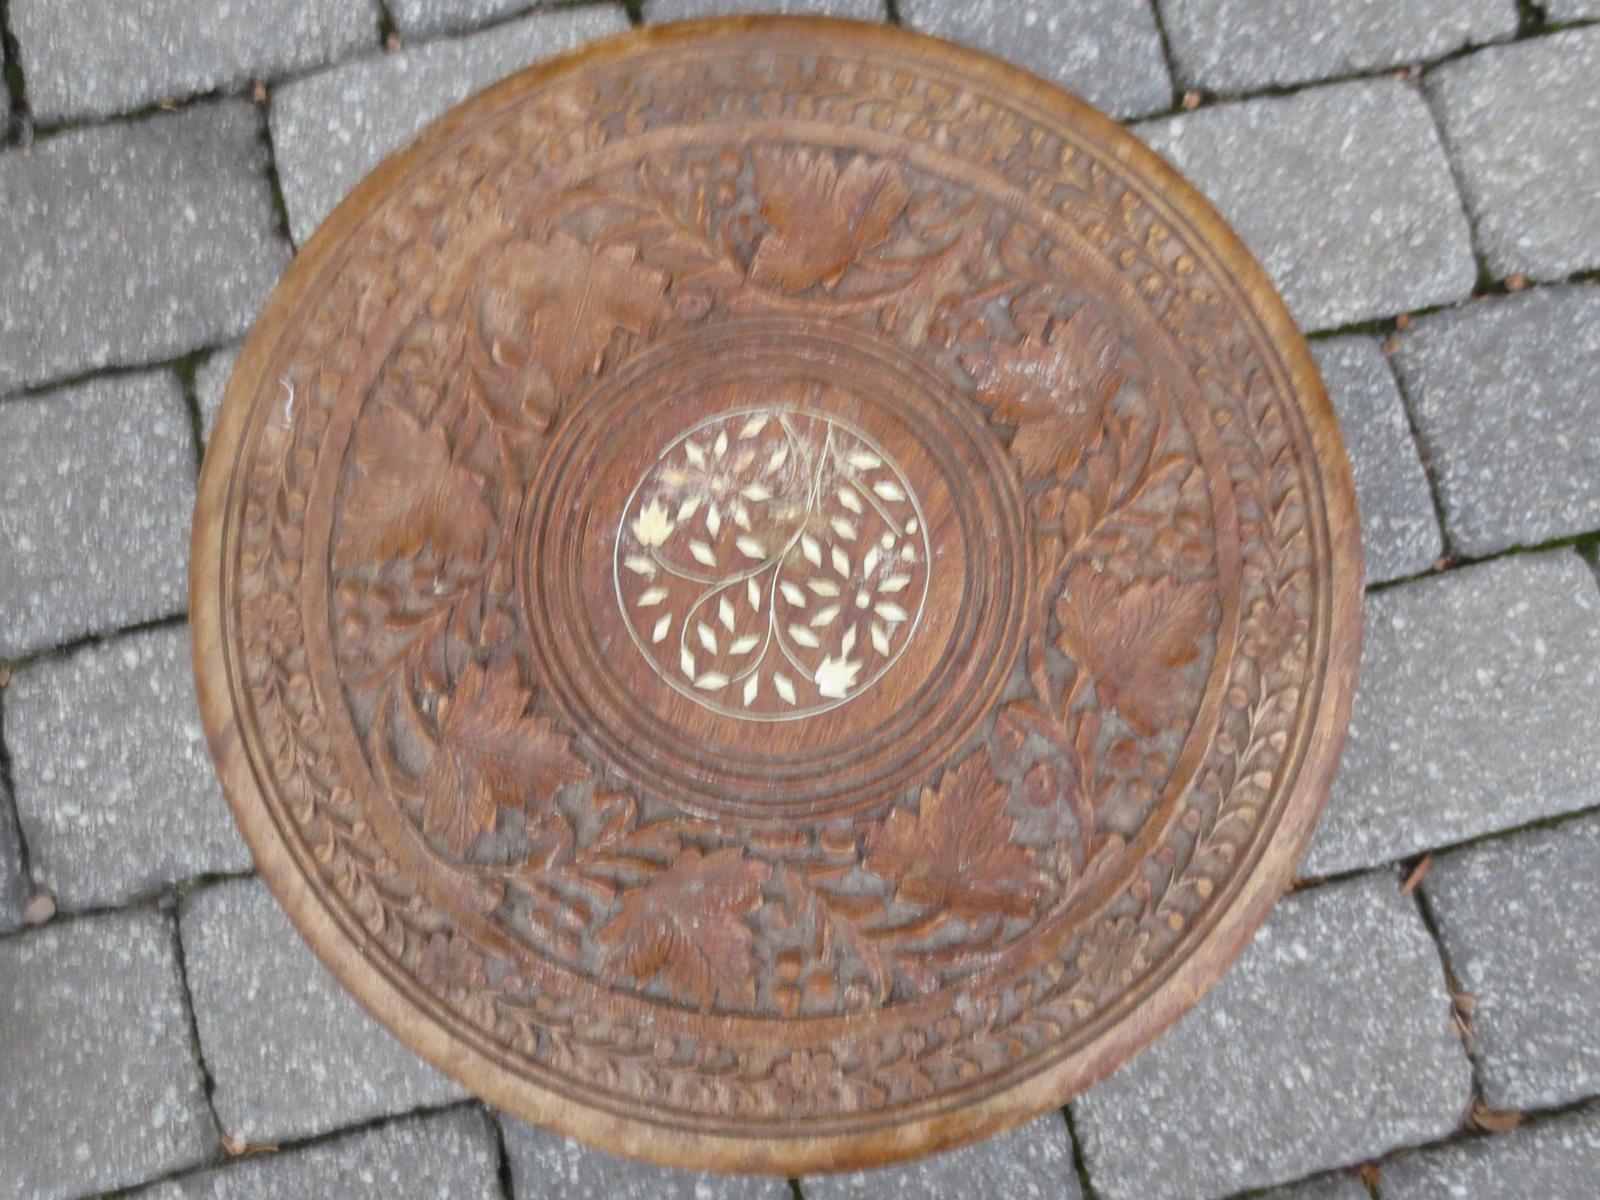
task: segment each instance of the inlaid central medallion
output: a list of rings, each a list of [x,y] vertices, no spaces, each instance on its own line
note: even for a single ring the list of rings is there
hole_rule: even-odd
[[[670,442],[630,496],[616,539],[616,595],[633,642],[659,676],[685,695],[715,712],[744,720],[789,721],[828,711],[864,694],[900,658],[916,634],[928,590],[929,544],[916,490],[882,445],[842,419],[797,406],[740,409],[702,421]]]

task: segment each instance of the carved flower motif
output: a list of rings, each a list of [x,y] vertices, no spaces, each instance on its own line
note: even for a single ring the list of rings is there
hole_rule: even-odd
[[[1241,648],[1246,655],[1292,667],[1292,658],[1298,653],[1306,635],[1309,624],[1298,611],[1290,595],[1274,604],[1258,598],[1250,607],[1243,622]]]
[[[1065,321],[1053,321],[1042,340],[1030,333],[1020,343],[1000,346],[988,355],[964,360],[976,379],[978,397],[993,407],[996,419],[1019,427],[1010,447],[1026,480],[1069,475],[1089,442],[1097,435],[1105,410],[1124,382],[1115,334],[1084,305]]]
[[[460,933],[439,932],[432,935],[424,945],[418,965],[418,979],[426,986],[446,995],[456,995],[486,986],[485,964],[482,953]]]
[[[745,857],[741,849],[730,847],[704,855],[694,848],[684,850],[670,868],[643,886],[628,892],[619,913],[599,931],[598,941],[610,954],[604,971],[607,978],[630,977],[642,983],[659,977],[670,994],[703,1010],[720,1001],[740,1009],[754,1006],[756,995],[756,963],[752,954],[754,935],[741,916],[756,905],[771,869],[765,864]]]
[[[1020,917],[1028,913],[1046,885],[1034,867],[1031,851],[1011,843],[1015,823],[1004,813],[1009,787],[995,777],[986,756],[979,751],[957,767],[946,771],[937,788],[924,787],[917,816],[897,807],[868,836],[864,869],[897,883],[896,899],[928,909],[946,907],[962,918],[973,919],[997,912]]]
[[[1179,583],[1171,577],[1123,582],[1083,562],[1072,568],[1054,610],[1060,627],[1057,648],[1094,681],[1100,702],[1115,709],[1135,731],[1146,738],[1158,733],[1185,707],[1187,691],[1178,672],[1201,656],[1200,638],[1209,630],[1211,611],[1210,591],[1200,583]]]
[[[477,563],[494,519],[484,499],[482,480],[453,459],[445,434],[438,426],[423,426],[412,414],[394,405],[387,405],[357,427],[354,452],[357,474],[346,503],[333,557],[335,567],[412,555],[429,545],[447,562]]]
[[[557,395],[563,395],[599,364],[614,333],[619,329],[644,335],[670,312],[665,297],[667,277],[637,261],[635,250],[624,243],[600,250],[559,232],[546,242],[519,241],[493,250],[477,284],[476,328],[493,370],[528,387],[530,373],[544,372]]]
[[[774,229],[760,242],[749,272],[752,280],[798,293],[820,282],[830,289],[859,254],[883,242],[910,195],[897,165],[856,156],[840,173],[834,154],[827,150],[791,149],[756,154],[757,186],[762,197],[762,216]]]
[[[508,659],[487,668],[474,661],[463,670],[452,693],[440,701],[439,742],[424,780],[424,830],[441,837],[454,853],[464,855],[479,835],[495,829],[500,805],[522,809],[531,798],[547,799],[562,786],[587,778],[589,769],[570,752],[570,740],[544,719],[526,714],[532,695],[519,683],[515,661]]]
[[[807,1111],[826,1104],[838,1095],[844,1084],[844,1075],[830,1052],[801,1049],[796,1051],[773,1068],[773,1076],[778,1085],[780,1103]]]

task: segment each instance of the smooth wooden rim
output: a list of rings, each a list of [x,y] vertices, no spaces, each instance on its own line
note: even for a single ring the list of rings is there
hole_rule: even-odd
[[[692,21],[616,34],[511,75],[438,118],[409,147],[386,159],[336,208],[297,256],[268,300],[239,359],[208,447],[197,496],[191,543],[190,604],[192,647],[201,715],[225,793],[266,883],[316,954],[371,1013],[424,1058],[493,1105],[592,1146],[684,1169],[795,1175],[876,1165],[973,1142],[1066,1102],[1144,1048],[1194,1004],[1237,958],[1291,880],[1332,784],[1343,746],[1355,687],[1361,639],[1363,568],[1353,480],[1339,427],[1308,347],[1263,270],[1208,202],[1179,175],[1114,122],[1051,83],[985,54],[891,26],[820,17],[743,16]],[[945,60],[1093,134],[1176,208],[1226,269],[1280,356],[1310,434],[1328,522],[1330,615],[1322,689],[1293,793],[1257,865],[1241,883],[1234,901],[1126,1017],[1078,1051],[974,1104],[886,1129],[788,1138],[728,1137],[627,1120],[536,1086],[450,1034],[354,945],[300,870],[278,834],[236,728],[222,637],[221,572],[227,496],[254,386],[307,288],[371,207],[444,140],[521,90],[553,77],[652,48],[778,28],[847,39],[854,45],[935,48]]]

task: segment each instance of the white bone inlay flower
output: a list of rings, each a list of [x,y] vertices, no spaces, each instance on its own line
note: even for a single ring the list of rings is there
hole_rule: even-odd
[[[633,524],[633,534],[640,544],[646,547],[654,547],[662,545],[673,533],[675,527],[662,503],[658,500],[653,500],[639,514]]]

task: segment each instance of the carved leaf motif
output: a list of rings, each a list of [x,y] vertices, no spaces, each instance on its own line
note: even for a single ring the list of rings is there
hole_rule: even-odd
[[[1015,345],[1002,345],[989,355],[964,360],[976,380],[978,397],[992,406],[997,419],[1019,426],[1011,447],[1026,480],[1069,474],[1088,442],[1095,436],[1107,406],[1126,378],[1119,366],[1115,335],[1084,306],[1066,321],[1054,321],[1042,340],[1030,333]]]
[[[924,907],[946,907],[965,919],[997,913],[1026,916],[1045,886],[1027,849],[1010,843],[1015,824],[1005,813],[1008,786],[994,777],[985,754],[977,753],[944,775],[938,788],[924,787],[918,815],[898,807],[868,835],[865,869],[897,884],[896,899]]]
[[[754,281],[799,293],[820,282],[831,288],[858,254],[883,242],[910,195],[897,165],[887,162],[870,163],[859,155],[840,173],[832,153],[806,150],[762,153],[756,156],[757,186],[763,198],[762,215],[774,229],[759,244],[749,272]]]
[[[597,365],[614,332],[620,328],[636,334],[647,334],[669,311],[664,295],[668,279],[663,274],[636,261],[632,247],[614,246],[601,251],[560,232],[544,243],[519,242],[496,251],[479,284],[478,318],[484,342],[493,348],[497,362],[514,368],[530,360],[543,365],[558,393],[564,393]]]
[[[382,409],[358,427],[353,458],[359,473],[353,485],[333,557],[335,568],[370,560],[384,561],[398,555],[409,556],[430,543],[442,558],[476,562],[495,518],[483,497],[483,484],[471,471],[452,460],[445,434],[436,426],[425,428],[407,411],[393,406]]]
[[[1055,609],[1060,631],[1056,647],[1095,680],[1101,702],[1115,708],[1139,734],[1147,737],[1159,732],[1184,702],[1184,691],[1173,677],[1176,671],[1196,660],[1200,653],[1199,639],[1207,628],[1211,603],[1207,587],[1197,583],[1179,584],[1169,577],[1123,583],[1083,562],[1073,567]]]
[[[693,848],[685,849],[670,868],[647,885],[629,892],[619,913],[598,933],[599,941],[611,951],[606,971],[610,979],[626,974],[642,984],[659,975],[673,995],[686,998],[705,1010],[718,1000],[745,1009],[755,1004],[757,963],[752,953],[753,933],[740,917],[756,905],[771,869],[766,864],[746,858],[740,849],[731,847],[705,855]]]
[[[480,834],[495,829],[499,805],[523,809],[529,799],[547,797],[561,786],[588,778],[588,768],[571,753],[569,737],[556,732],[546,719],[525,715],[531,694],[519,684],[515,663],[509,659],[487,669],[473,661],[462,671],[453,694],[441,702],[440,741],[424,780],[426,794],[423,821],[425,831],[442,837],[454,853],[464,854]]]

